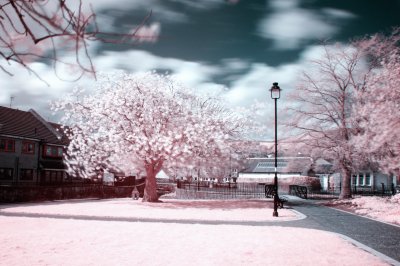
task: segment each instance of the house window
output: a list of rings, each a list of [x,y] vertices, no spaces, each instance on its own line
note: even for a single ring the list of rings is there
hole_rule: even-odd
[[[371,180],[370,173],[366,173],[365,176],[365,185],[370,186],[371,186]]]
[[[360,186],[371,186],[371,174],[369,173],[360,173],[356,175],[353,175],[353,185]]]
[[[42,154],[46,157],[61,158],[63,155],[63,149],[62,147],[52,146],[46,145],[44,148],[44,154]]]
[[[47,183],[61,183],[63,181],[64,173],[63,171],[58,171],[46,170],[44,174],[46,184]]]
[[[21,169],[20,172],[20,180],[30,181],[33,180],[33,169]]]
[[[0,151],[9,152],[14,152],[15,150],[15,142],[14,140],[6,139],[0,139]]]
[[[31,142],[23,142],[22,145],[22,153],[30,154],[34,154],[35,148],[35,143]]]
[[[363,186],[364,184],[364,175],[363,174],[359,174],[358,177],[358,185],[359,185]]]
[[[13,178],[13,169],[11,168],[0,168],[0,180],[12,180]]]

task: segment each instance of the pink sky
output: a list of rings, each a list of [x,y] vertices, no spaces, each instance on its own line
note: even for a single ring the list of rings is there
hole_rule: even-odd
[[[0,265],[178,265],[333,265],[390,265],[382,259],[354,245],[347,238],[337,234],[311,229],[271,226],[221,225],[104,221],[91,221],[75,219],[64,219],[13,217],[0,216],[0,248]],[[1,211],[12,212],[83,215],[91,215],[105,217],[156,217],[160,218],[241,221],[279,221],[283,224],[288,220],[305,218],[301,215],[289,209],[279,210],[280,218],[272,218],[272,211],[269,207],[271,203],[264,200],[234,201],[194,201],[164,200],[166,203],[156,204],[143,203],[128,198],[111,200],[66,201],[41,204],[3,205]]]

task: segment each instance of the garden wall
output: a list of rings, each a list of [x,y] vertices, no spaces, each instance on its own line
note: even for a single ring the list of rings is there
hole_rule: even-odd
[[[72,199],[95,198],[111,198],[130,197],[134,186],[120,186],[88,185],[80,185],[78,186],[64,186],[40,187],[36,186],[26,187],[22,187],[0,186],[0,203],[30,202],[33,201],[56,200]]]

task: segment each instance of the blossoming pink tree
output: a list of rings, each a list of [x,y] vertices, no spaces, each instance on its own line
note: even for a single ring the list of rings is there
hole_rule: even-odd
[[[95,92],[90,95],[85,95],[79,90],[75,91],[69,96],[54,104],[54,110],[62,110],[65,114],[61,123],[68,125],[65,129],[70,140],[68,151],[70,157],[68,163],[70,168],[89,178],[96,174],[100,169],[113,169],[117,168],[127,172],[142,170],[146,173],[145,191],[143,201],[154,202],[158,201],[158,196],[156,190],[156,175],[162,168],[196,166],[200,157],[203,165],[214,166],[225,163],[229,156],[230,146],[237,143],[233,140],[242,135],[248,122],[245,118],[227,109],[217,98],[197,95],[184,87],[169,77],[153,73],[143,74],[117,74],[102,77]]]
[[[29,0],[24,1],[16,0],[5,0],[0,3],[0,55],[4,62],[0,66],[1,70],[11,75],[10,64],[16,63],[24,67],[33,74],[37,74],[29,67],[29,63],[36,60],[49,60],[55,62],[55,67],[59,64],[66,64],[72,67],[73,66],[78,78],[85,73],[95,74],[95,68],[90,58],[88,48],[90,42],[95,41],[118,43],[125,42],[136,42],[147,38],[154,39],[154,36],[143,36],[141,30],[147,18],[134,30],[129,33],[123,34],[112,32],[105,32],[100,29],[96,21],[96,15],[88,4],[81,0],[70,1],[66,0]],[[74,60],[70,62],[63,61],[60,55],[65,50],[71,51],[76,54]]]
[[[367,52],[373,60],[376,65],[376,69],[368,77],[366,85],[366,90],[358,94],[357,108],[356,108],[359,121],[360,133],[354,142],[358,147],[368,153],[373,161],[378,163],[381,169],[390,174],[400,175],[399,157],[400,153],[400,50],[399,46],[400,40],[400,29],[396,28],[390,36],[375,35],[370,38],[360,41],[359,46]]]

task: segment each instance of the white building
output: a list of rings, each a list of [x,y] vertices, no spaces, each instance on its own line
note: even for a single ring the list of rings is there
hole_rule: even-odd
[[[275,173],[275,158],[271,157],[264,158],[246,158],[246,165],[245,169],[239,172],[237,182],[246,182],[267,183],[274,179]],[[312,169],[313,161],[311,157],[278,157],[277,160],[277,167],[276,169],[278,178],[283,178],[301,176],[311,176],[315,174]]]

